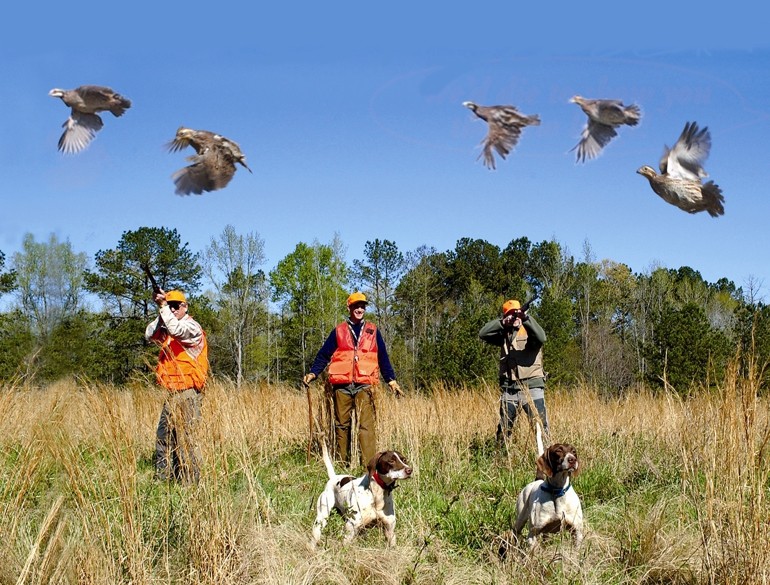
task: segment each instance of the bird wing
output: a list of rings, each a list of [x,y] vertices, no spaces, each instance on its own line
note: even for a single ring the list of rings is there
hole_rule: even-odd
[[[496,151],[504,159],[516,145],[521,134],[521,127],[509,125],[502,125],[493,121],[490,118],[487,137],[482,141],[483,149],[482,155],[484,158],[484,165],[493,170],[496,168],[494,158],[493,151]]]
[[[530,125],[540,125],[540,118],[536,115],[522,115],[514,106],[493,106],[485,108],[485,118],[488,124],[488,133],[486,138],[483,142],[484,147],[483,154],[486,167],[494,169],[493,148],[504,159],[513,149],[518,142],[524,127]]]
[[[204,161],[204,157],[199,155],[190,158],[196,162],[175,172],[172,176],[172,178],[176,186],[175,193],[178,195],[200,194],[205,191],[210,191],[214,189],[214,185]]]
[[[484,157],[484,165],[491,169],[495,169],[494,150],[504,159],[517,144],[523,127],[529,125],[540,125],[540,118],[536,115],[527,116],[522,114],[513,106],[480,106],[471,102],[463,103],[472,110],[476,116],[486,121],[488,125],[488,132],[486,138],[481,142],[483,149],[478,158]]]
[[[535,123],[539,123],[539,119],[535,122],[533,117],[522,114],[514,106],[497,106],[491,107],[487,113],[487,121],[491,124],[493,123],[502,127],[509,128],[513,131],[520,132],[523,126]]]
[[[702,165],[710,152],[711,144],[711,138],[707,126],[699,130],[696,122],[687,122],[678,140],[671,149],[665,148],[660,164],[661,171],[675,177],[699,181],[701,178],[709,176]]]
[[[588,122],[584,128],[581,135],[581,139],[578,143],[572,150],[577,150],[577,162],[583,162],[587,159],[592,159],[598,156],[602,150],[617,134],[614,128],[611,126],[597,122],[589,117]]]
[[[70,117],[62,125],[65,129],[58,142],[58,149],[62,152],[69,154],[80,152],[87,147],[94,138],[99,130],[103,127],[103,123],[100,117],[96,114],[91,114],[81,113],[73,110]]]
[[[191,144],[189,139],[182,137],[175,137],[174,139],[168,142],[166,146],[170,152],[177,152],[184,149]]]
[[[641,116],[640,108],[634,104],[626,106],[619,100],[614,100],[604,99],[602,100],[596,100],[594,120],[598,122],[616,127],[624,124],[633,126],[637,124]]]
[[[251,173],[253,172],[246,163],[245,156],[241,150],[239,144],[225,137],[221,137],[221,147],[226,155],[234,162],[239,163]]]
[[[235,172],[235,166],[218,148],[211,148],[201,154],[189,157],[194,163],[174,173],[172,178],[176,186],[175,194],[181,195],[200,194],[204,191],[213,191],[225,187],[231,180]]]
[[[110,111],[114,116],[119,117],[131,106],[131,101],[116,92],[108,87],[93,85],[83,85],[70,92],[66,103],[74,109],[84,113],[94,113],[102,111]]]
[[[74,90],[83,100],[95,105],[98,104],[107,105],[111,99],[115,92],[108,87],[93,85],[83,85]]]

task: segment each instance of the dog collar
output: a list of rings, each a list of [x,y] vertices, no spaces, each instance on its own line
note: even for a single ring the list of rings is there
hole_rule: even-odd
[[[571,481],[566,487],[558,488],[550,485],[547,481],[543,481],[543,482],[539,488],[552,495],[555,499],[563,496],[571,489]]]
[[[379,475],[375,469],[372,477],[379,486],[384,490],[388,491],[392,491],[396,486],[395,482],[389,485],[385,483]]]

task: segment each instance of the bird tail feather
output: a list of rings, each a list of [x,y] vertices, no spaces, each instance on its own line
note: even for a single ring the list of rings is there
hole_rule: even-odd
[[[721,188],[712,181],[707,182],[709,183],[704,184],[701,190],[704,200],[707,206],[706,209],[710,216],[717,217],[724,214],[724,197]]]

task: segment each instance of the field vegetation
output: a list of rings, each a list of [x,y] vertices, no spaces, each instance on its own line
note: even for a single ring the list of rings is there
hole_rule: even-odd
[[[290,386],[210,383],[204,402],[201,440],[204,462],[201,484],[191,486],[157,482],[153,476],[154,431],[163,399],[162,390],[145,383],[115,387],[66,380],[44,387],[10,385],[0,391],[0,584],[87,583],[299,584],[303,583],[526,584],[536,583],[753,584],[770,582],[770,476],[768,403],[758,392],[759,371],[729,367],[721,383],[689,393],[636,389],[610,397],[583,383],[547,390],[553,440],[575,444],[584,470],[574,483],[583,503],[589,533],[578,550],[567,535],[546,539],[535,555],[516,550],[503,563],[496,557],[500,539],[509,537],[518,489],[533,478],[535,455],[532,433],[522,419],[506,452],[496,448],[493,437],[497,418],[497,388],[483,384],[449,389],[438,384],[398,400],[381,390],[378,401],[379,443],[406,453],[416,472],[396,490],[398,545],[389,550],[380,531],[373,528],[348,547],[342,544],[342,521],[334,515],[316,553],[307,548],[315,498],[325,482],[325,471],[315,444],[308,459],[308,415],[306,394]],[[323,414],[321,385],[312,390],[317,414]]]
[[[555,239],[535,241],[517,232],[507,244],[462,236],[450,250],[425,245],[406,251],[390,240],[373,239],[351,253],[337,233],[327,243],[299,241],[283,258],[268,260],[262,236],[227,225],[201,250],[192,249],[177,229],[140,226],[125,231],[111,248],[86,255],[56,233],[41,241],[25,233],[21,249],[0,260],[0,584],[310,583],[499,584],[563,583],[640,584],[754,584],[770,582],[769,421],[770,308],[760,280],[705,279],[695,267],[632,267],[611,258],[596,258],[587,239],[577,256]],[[309,440],[307,397],[298,387],[327,336],[347,316],[346,299],[356,289],[368,297],[366,320],[377,325],[406,396],[399,402],[383,390],[378,400],[380,446],[399,449],[411,459],[417,474],[396,491],[399,546],[389,551],[375,529],[347,547],[341,544],[342,521],[335,517],[318,552],[307,550],[314,500],[326,480],[317,442]],[[584,469],[575,482],[590,530],[579,551],[562,535],[546,541],[535,555],[516,550],[502,563],[496,555],[501,542],[509,542],[517,492],[535,475],[535,446],[527,422],[519,424],[506,450],[495,446],[500,348],[481,342],[477,333],[511,299],[520,299],[547,334],[543,355],[553,440],[575,444]],[[152,294],[154,280],[163,290],[182,290],[209,343],[210,372],[201,431],[203,476],[194,487],[157,482],[152,475],[155,429],[165,393],[151,383],[159,349],[144,338],[145,326],[158,315]],[[328,406],[318,382],[311,395],[322,428],[329,428]]]

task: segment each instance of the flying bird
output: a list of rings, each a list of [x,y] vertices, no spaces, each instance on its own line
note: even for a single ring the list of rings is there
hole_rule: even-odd
[[[626,106],[619,100],[601,99],[589,99],[576,95],[571,98],[569,102],[578,104],[587,116],[588,121],[582,132],[580,142],[571,150],[577,150],[577,162],[584,162],[588,159],[592,159],[598,156],[606,145],[617,135],[616,128],[622,125],[636,126],[642,116],[639,107],[634,104]]]
[[[251,169],[247,166],[245,157],[237,143],[219,134],[204,130],[194,130],[183,126],[178,129],[174,139],[168,143],[169,152],[177,152],[189,146],[195,150],[196,154],[187,158],[192,164],[179,170],[172,175],[176,188],[176,194],[181,195],[200,194],[205,191],[213,191],[223,188],[230,182],[236,171],[235,163],[240,164],[251,173]]]
[[[703,184],[702,179],[708,176],[702,165],[709,154],[711,146],[711,137],[707,127],[699,129],[696,122],[687,122],[675,145],[670,149],[666,145],[659,166],[661,174],[657,174],[652,167],[646,165],[639,168],[636,172],[647,178],[654,192],[667,202],[689,213],[706,211],[714,218],[724,214],[724,199],[721,188],[712,181]]]
[[[521,113],[513,106],[508,105],[488,106],[482,106],[470,101],[466,101],[461,104],[468,108],[478,117],[487,122],[488,126],[488,134],[482,142],[483,150],[479,157],[483,156],[485,166],[493,171],[496,167],[492,150],[496,151],[503,160],[518,143],[523,127],[533,125],[540,125],[540,118],[536,115],[527,116]]]
[[[65,153],[77,153],[86,148],[94,138],[96,134],[103,126],[103,121],[97,112],[109,111],[116,117],[122,116],[127,109],[131,107],[131,101],[108,87],[92,85],[84,85],[71,90],[66,90],[55,88],[49,91],[49,96],[61,98],[64,103],[71,108],[71,115],[62,125],[65,129],[58,143],[58,149]]]

